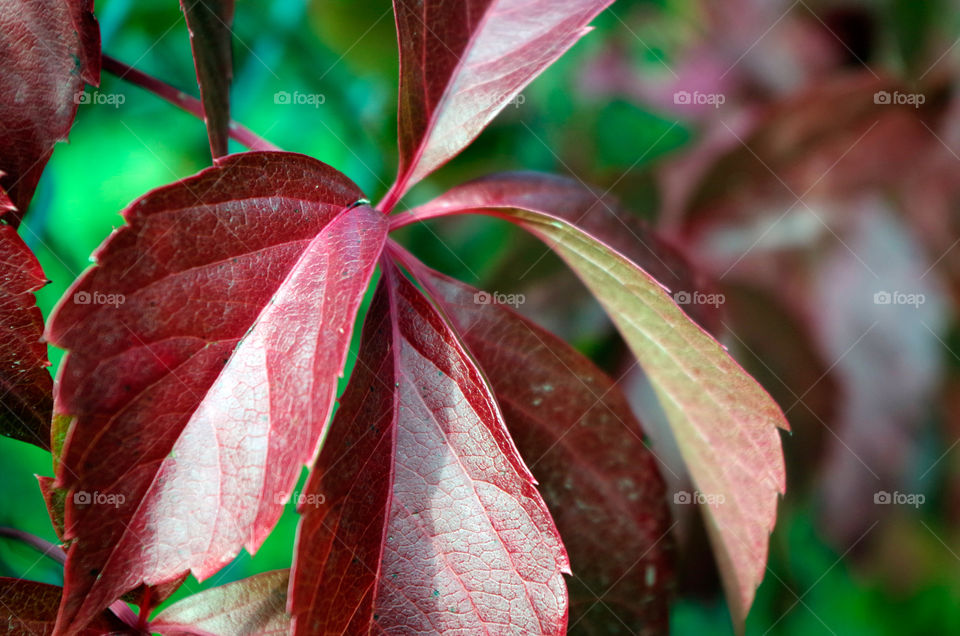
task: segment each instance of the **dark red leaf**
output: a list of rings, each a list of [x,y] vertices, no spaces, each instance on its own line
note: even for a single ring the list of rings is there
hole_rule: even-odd
[[[294,633],[459,633],[564,634],[567,620],[567,599],[562,573],[569,571],[567,557],[549,514],[508,434],[492,393],[451,329],[430,302],[389,262],[366,319],[358,362],[305,491],[291,593]]]
[[[466,0],[462,2],[445,2],[438,0],[394,0],[400,55],[399,150],[398,178],[385,203],[385,212],[413,185],[457,154],[530,82],[588,31],[587,24],[613,0]]]
[[[285,612],[289,569],[258,574],[254,576],[195,594],[166,608],[151,622],[150,630],[168,636],[256,636],[287,635],[290,630],[290,618]]]
[[[189,31],[197,76],[212,155],[216,158],[227,154],[230,119],[230,98],[229,93],[232,77],[231,25],[234,11],[234,0],[180,0]]]
[[[398,227],[420,220],[468,211],[512,207],[544,212],[561,219],[597,238],[618,251],[646,271],[660,283],[674,292],[710,294],[713,290],[712,283],[689,263],[682,253],[635,215],[625,210],[615,198],[592,189],[574,180],[554,175],[530,172],[515,172],[490,175],[461,185],[438,199],[394,218],[393,226]],[[707,304],[694,304],[684,307],[707,331],[716,331],[719,326],[719,314],[714,306]]]
[[[34,292],[47,283],[38,260],[18,235],[14,226],[0,224],[0,434],[32,443],[44,448],[50,448],[50,425],[52,409],[52,379],[47,369],[49,365],[46,345],[41,340],[43,332],[43,318],[35,302]],[[0,211],[10,210],[9,200],[0,188]]]
[[[671,527],[664,486],[653,456],[643,443],[641,427],[616,383],[595,365],[563,341],[504,306],[485,302],[476,289],[412,262],[413,272],[441,305],[490,380],[513,439],[537,480],[570,554],[573,577],[570,582],[570,634],[662,634],[668,632],[668,604],[673,577]]]
[[[14,636],[48,636],[53,634],[57,610],[60,603],[62,588],[32,581],[6,578],[0,578],[0,634]],[[75,632],[73,636],[102,636],[106,634],[137,634],[137,632],[125,624],[110,612],[103,612],[93,620],[87,628]]]
[[[253,553],[277,520],[304,464],[312,459],[330,412],[356,312],[386,236],[386,218],[363,204],[358,187],[330,167],[298,154],[260,152],[232,155],[193,177],[147,194],[123,212],[129,225],[117,230],[95,254],[99,265],[85,272],[60,303],[47,330],[49,339],[69,351],[61,367],[55,410],[72,418],[57,476],[57,486],[68,488],[64,539],[70,540],[60,629],[79,628],[114,599],[143,583],[159,586],[190,570],[202,580],[231,560],[242,546]]]
[[[99,30],[92,13],[93,0],[0,0],[0,58],[5,62],[0,77],[0,167],[0,186],[7,190],[17,210],[6,212],[2,217],[15,225],[29,205],[41,173],[57,141],[66,138],[72,124],[85,83],[98,84],[100,68]]]

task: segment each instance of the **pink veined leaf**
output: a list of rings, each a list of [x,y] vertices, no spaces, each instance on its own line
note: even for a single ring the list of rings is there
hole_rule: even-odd
[[[7,190],[16,210],[6,210],[2,218],[15,225],[26,211],[42,172],[56,142],[66,138],[82,97],[85,83],[98,84],[100,68],[99,28],[92,14],[93,0],[0,0],[0,53],[5,63],[0,77],[0,171],[8,173],[0,176],[0,186]]]
[[[47,369],[49,365],[46,346],[42,341],[43,319],[35,301],[34,292],[44,286],[47,282],[39,262],[17,233],[13,226],[0,224],[0,434],[32,443],[43,448],[50,448],[50,422],[52,410],[52,379]],[[0,187],[0,212],[14,208]]]
[[[456,197],[448,205],[459,210],[464,207],[483,208],[492,200],[515,207],[544,210],[602,241],[634,262],[675,295],[711,294],[715,291],[712,281],[688,261],[679,248],[670,243],[635,215],[624,209],[616,197],[594,190],[575,180],[551,174],[532,172],[509,172],[489,175],[466,183],[456,189]],[[412,222],[448,214],[444,197],[430,205],[394,215],[391,228],[401,227]],[[706,331],[717,332],[720,326],[719,312],[714,305],[704,304],[686,304],[685,309]]]
[[[465,0],[461,2],[446,2],[439,0],[394,0],[400,55],[400,87],[398,124],[399,150],[398,177],[382,208],[387,213],[410,187],[453,157],[469,144],[496,115],[527,85],[589,30],[588,23],[613,0]]]
[[[668,632],[668,603],[673,580],[671,525],[664,484],[653,457],[643,442],[641,427],[614,381],[568,344],[501,304],[477,302],[478,290],[427,268],[407,257],[404,261],[440,304],[489,378],[515,443],[537,479],[569,553],[573,575],[570,581],[570,634],[662,634]]]
[[[780,408],[759,384],[745,372],[713,338],[684,314],[662,285],[626,256],[551,209],[552,197],[520,199],[516,193],[494,181],[466,184],[412,211],[409,218],[422,219],[460,213],[483,213],[505,218],[539,237],[565,260],[602,305],[626,341],[655,392],[672,436],[699,491],[713,496],[715,504],[702,508],[735,623],[742,626],[757,588],[765,572],[769,534],[775,524],[778,495],[786,491],[783,453],[777,428],[790,429]]]
[[[260,574],[195,594],[170,606],[158,614],[150,624],[150,631],[167,636],[278,636],[290,634],[290,617],[285,613],[289,570],[280,570]]]
[[[54,626],[61,597],[62,589],[52,585],[32,581],[7,578],[0,578],[0,635],[19,636],[27,634],[34,636],[49,636],[54,633]],[[104,634],[121,635],[126,634],[135,635],[139,633],[121,621],[113,614],[105,611],[94,618],[88,627],[74,633],[74,636],[103,636]]]
[[[303,466],[313,457],[329,416],[348,347],[355,314],[384,243],[388,224],[383,216],[366,205],[358,188],[338,171],[307,157],[290,153],[254,152],[229,156],[195,176],[144,195],[123,213],[128,224],[116,231],[94,254],[98,264],[86,272],[64,296],[48,326],[48,339],[68,350],[60,371],[54,407],[59,419],[72,418],[57,471],[57,487],[67,488],[64,541],[70,541],[58,633],[80,628],[113,600],[144,583],[155,587],[191,571],[202,580],[226,564],[243,547],[254,553],[277,520]]]
[[[232,77],[231,27],[234,10],[234,0],[181,0],[181,5],[189,30],[196,71],[212,155],[215,159],[227,154],[230,119],[230,88]]]
[[[438,633],[559,635],[565,633],[568,603],[562,573],[570,571],[566,554],[550,515],[511,439],[487,383],[442,316],[391,261],[383,261],[384,274],[366,318],[358,360],[327,439],[305,488],[290,595],[295,634]]]

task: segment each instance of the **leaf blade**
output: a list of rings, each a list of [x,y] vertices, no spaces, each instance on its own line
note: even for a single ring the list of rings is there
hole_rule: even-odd
[[[16,226],[28,207],[41,174],[56,142],[66,138],[74,119],[85,83],[99,84],[100,46],[98,26],[92,12],[93,0],[47,2],[14,0],[1,0],[0,5],[0,50],[12,52],[4,57],[4,73],[0,75],[0,91],[5,97],[0,104],[0,173],[0,184],[8,193],[16,209],[4,212],[3,218]]]
[[[290,570],[279,570],[259,574],[198,593],[179,601],[159,613],[150,624],[150,630],[169,636],[177,634],[200,634],[214,636],[281,636],[289,633],[289,617],[285,614],[286,594]]]
[[[515,197],[498,197],[495,187],[485,199],[482,192],[468,183],[413,211],[412,216],[419,219],[468,212],[490,214],[510,220],[538,236],[568,264],[603,305],[651,381],[693,481],[703,493],[724,496],[726,504],[705,507],[708,531],[712,540],[735,622],[742,623],[765,571],[768,536],[775,523],[777,496],[785,491],[785,468],[777,428],[789,429],[781,410],[761,386],[750,377],[709,334],[692,322],[673,301],[661,284],[621,253],[577,227],[562,214],[553,214],[549,205],[541,205],[536,195],[519,204]]]
[[[571,633],[619,633],[624,627],[635,634],[659,634],[668,632],[669,590],[673,576],[670,514],[666,504],[665,487],[652,455],[643,443],[641,427],[614,381],[565,342],[502,305],[476,302],[478,290],[422,266],[405,261],[444,309],[489,378],[512,435],[522,455],[528,459],[570,554],[574,577],[570,583]]]
[[[45,449],[50,449],[50,425],[53,403],[52,397],[53,383],[49,373],[46,345],[42,342],[43,319],[33,294],[47,283],[39,262],[11,225],[0,225],[0,393],[0,434],[34,444]],[[4,208],[5,193],[0,188],[0,211]]]
[[[46,636],[52,634],[62,591],[60,587],[32,581],[7,578],[0,578],[0,634],[32,634]],[[137,632],[125,624],[110,612],[103,612],[86,628],[78,632],[78,636],[100,636],[105,633],[114,634],[136,634]]]
[[[404,629],[426,634],[456,628],[473,634],[512,628],[514,633],[562,634],[566,623],[566,600],[561,572],[568,568],[566,556],[548,513],[506,431],[494,401],[475,367],[439,314],[393,264],[384,263],[385,274],[367,317],[358,363],[325,446],[309,480],[300,528],[290,598],[295,634]],[[485,580],[512,599],[506,606]],[[363,493],[352,493],[355,485],[361,485]]]
[[[355,315],[385,239],[387,225],[383,215],[360,203],[360,191],[340,173],[307,157],[285,153],[234,154],[188,180],[151,192],[126,210],[128,225],[115,232],[97,252],[99,264],[86,272],[59,305],[48,328],[48,339],[68,349],[58,384],[56,412],[73,417],[57,474],[57,486],[68,488],[64,538],[70,541],[61,629],[80,626],[94,611],[141,584],[160,585],[191,569],[201,580],[219,569],[243,547],[253,553],[278,518],[299,474],[297,467],[310,461],[325,428],[346,354]],[[97,304],[98,295],[117,304]]]
[[[561,2],[522,2],[518,0],[470,0],[461,4],[430,1],[394,0],[400,55],[400,87],[398,125],[400,143],[398,177],[384,208],[387,213],[407,189],[453,157],[469,144],[496,115],[531,81],[565,52],[588,30],[586,25],[613,0],[565,0]]]

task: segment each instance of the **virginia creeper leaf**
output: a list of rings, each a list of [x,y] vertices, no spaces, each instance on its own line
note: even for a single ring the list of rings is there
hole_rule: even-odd
[[[48,338],[69,351],[61,366],[55,410],[73,418],[57,473],[57,486],[68,488],[64,540],[70,540],[60,630],[79,628],[114,599],[143,583],[159,586],[190,570],[201,580],[216,572],[243,547],[253,553],[279,517],[303,464],[311,460],[328,418],[343,365],[356,312],[385,239],[387,224],[383,215],[362,204],[360,190],[342,174],[310,158],[290,153],[256,152],[228,156],[197,175],[145,195],[123,212],[128,225],[118,229],[95,253],[98,263],[78,280],[58,306],[48,328]]]
[[[475,184],[466,184],[413,211],[413,218],[424,218],[464,212],[488,213],[513,221],[539,237],[565,260],[602,304],[625,339],[654,388],[691,477],[701,493],[723,503],[703,508],[735,622],[742,624],[765,570],[768,536],[775,522],[777,495],[785,491],[784,459],[776,427],[789,428],[779,406],[727,353],[722,346],[688,318],[656,280],[623,255],[558,215],[535,199],[520,202],[513,196],[502,197],[497,184],[492,184],[484,198]]]
[[[46,369],[49,365],[46,346],[42,341],[43,319],[33,293],[47,283],[38,261],[12,225],[0,224],[0,434],[29,442],[44,448],[50,448],[50,424],[52,409],[52,378]],[[0,189],[0,211],[13,208],[2,189]]]
[[[0,578],[0,634],[14,636],[48,636],[52,634],[62,591],[60,587],[32,581],[6,578]],[[103,612],[94,619],[88,627],[77,632],[75,636],[96,636],[138,633],[109,612]]]
[[[231,26],[234,10],[234,0],[180,0],[189,31],[197,76],[212,155],[216,158],[227,154],[230,119],[230,98],[229,93],[232,76]]]
[[[669,530],[671,526],[664,485],[654,458],[643,443],[641,427],[614,381],[568,344],[501,304],[477,302],[478,290],[422,266],[414,265],[412,271],[442,307],[489,378],[516,446],[528,462],[559,529],[571,559],[570,602],[570,634],[662,634],[668,632],[668,604],[673,575]]]
[[[5,62],[0,77],[0,167],[0,186],[7,190],[16,209],[5,211],[2,218],[16,225],[27,209],[43,169],[57,141],[66,138],[83,95],[84,83],[98,84],[100,67],[99,28],[92,14],[93,0],[0,0],[0,58]]]
[[[304,493],[290,601],[295,634],[340,633],[459,633],[564,634],[567,616],[566,591],[561,573],[569,571],[566,553],[547,510],[506,429],[492,393],[451,329],[430,302],[388,261],[382,279],[366,317],[358,361]]]
[[[460,152],[527,85],[589,30],[587,24],[613,0],[467,0],[457,3],[438,0],[394,0],[400,53],[399,142],[398,177],[391,196],[393,203],[410,187]]]
[[[290,620],[285,611],[289,570],[280,570],[260,574],[192,595],[163,610],[150,624],[151,631],[168,636],[277,636],[289,634]]]

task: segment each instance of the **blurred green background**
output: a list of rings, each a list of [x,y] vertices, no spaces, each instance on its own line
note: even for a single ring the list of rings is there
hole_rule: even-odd
[[[662,161],[695,148],[704,141],[702,118],[674,111],[629,82],[661,84],[669,66],[719,28],[695,2],[620,0],[595,21],[596,29],[522,93],[522,102],[508,107],[468,150],[416,188],[400,208],[426,199],[452,185],[494,171],[527,169],[569,174],[613,191],[643,218],[656,223],[663,198],[655,172]],[[238,0],[235,23],[235,75],[232,93],[233,118],[284,149],[311,155],[345,172],[376,202],[387,189],[395,163],[397,59],[392,10],[386,0]],[[897,514],[884,521],[883,537],[864,559],[823,536],[816,489],[789,490],[771,541],[769,568],[748,621],[747,634],[960,634],[960,561],[943,537],[957,536],[942,504]],[[122,105],[82,104],[68,143],[59,144],[45,173],[22,231],[52,282],[37,295],[45,316],[89,261],[90,254],[122,221],[119,211],[146,191],[190,175],[210,164],[203,123],[145,91],[104,74],[99,91],[125,97]],[[496,221],[480,219],[406,228],[399,238],[429,264],[475,285],[520,283],[504,273],[533,269],[526,286],[555,281],[557,265],[536,243]],[[187,29],[175,1],[97,0],[104,52],[196,95]],[[874,56],[896,72],[907,73],[914,54],[935,28],[956,34],[957,19],[945,3],[894,1],[845,3],[867,21]],[[0,523],[55,540],[34,476],[51,474],[50,456],[29,445],[0,438],[4,488],[0,489]],[[709,564],[687,564],[671,617],[676,634],[732,634],[726,607]],[[175,597],[289,564],[297,518],[291,506],[255,557],[242,553],[233,564],[201,584],[191,579]],[[560,306],[556,327],[584,351],[609,365],[618,351],[595,307]],[[0,539],[0,574],[60,583],[60,568],[22,546]],[[323,95],[318,106],[274,103],[278,91]],[[629,78],[602,76],[608,54],[635,73]],[[54,373],[62,353],[51,348]],[[919,519],[939,533],[918,531]],[[842,73],[839,62],[828,73]],[[755,97],[746,89],[743,103]],[[748,8],[757,3],[731,3]]]

